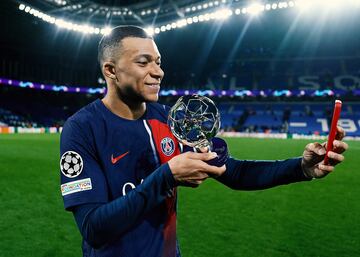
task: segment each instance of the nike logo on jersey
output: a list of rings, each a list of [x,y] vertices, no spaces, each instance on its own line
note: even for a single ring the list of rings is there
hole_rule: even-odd
[[[127,152],[122,154],[114,158],[112,154],[111,159],[112,164],[116,164],[119,160],[126,156],[129,152],[130,151]]]

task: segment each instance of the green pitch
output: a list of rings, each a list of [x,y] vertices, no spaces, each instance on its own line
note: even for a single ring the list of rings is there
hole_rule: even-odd
[[[278,187],[262,191],[234,191],[212,180],[208,180],[197,189],[183,188],[179,189],[178,222],[178,235],[183,257],[282,256],[360,256],[360,201],[359,170],[360,142],[349,142],[350,149],[346,154],[346,161],[338,167],[335,172],[324,179]],[[0,257],[19,257],[26,256],[45,257],[64,256],[73,257],[81,256],[81,238],[71,214],[64,211],[59,186],[58,162],[59,158],[59,135],[0,135]],[[245,159],[280,159],[300,155],[307,141],[294,140],[246,139],[226,139],[230,147],[231,153],[235,157]]]

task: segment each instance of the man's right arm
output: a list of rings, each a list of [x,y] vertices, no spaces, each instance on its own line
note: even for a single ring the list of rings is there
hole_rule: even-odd
[[[78,226],[84,239],[94,248],[98,248],[118,238],[140,220],[148,212],[164,201],[170,195],[173,188],[178,185],[182,185],[196,187],[209,176],[204,171],[217,175],[223,173],[225,167],[215,167],[209,165],[203,161],[212,159],[215,155],[212,153],[193,153],[189,152],[177,156],[173,158],[167,163],[162,165],[144,180],[142,184],[138,186],[125,195],[105,204],[86,204],[78,206],[72,209]]]
[[[169,193],[176,185],[175,181],[168,164],[164,164],[159,167],[151,174],[139,185],[125,195],[109,202],[109,193],[108,184],[101,166],[95,145],[92,139],[91,127],[86,121],[70,119],[65,124],[61,136],[60,144],[61,160],[61,189],[65,208],[72,211],[75,217],[77,224],[84,239],[93,247],[100,247],[109,242],[117,238],[137,223],[141,218],[145,214],[165,200]],[[71,167],[74,156],[76,158],[80,168],[76,168],[77,172],[70,171],[70,169],[75,170],[75,167]]]
[[[125,195],[105,204],[86,204],[77,206],[72,209],[75,218],[79,229],[84,239],[94,248],[98,248],[118,238],[140,220],[143,215],[164,201],[176,184],[168,164],[164,164],[157,169],[143,181],[143,183],[132,190]]]

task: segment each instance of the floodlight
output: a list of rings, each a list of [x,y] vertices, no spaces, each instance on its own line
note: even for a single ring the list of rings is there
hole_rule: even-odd
[[[303,9],[303,11],[308,9],[309,8],[310,8],[313,3],[312,1],[308,0],[299,0],[297,1],[297,5],[302,11]]]
[[[215,19],[226,19],[233,14],[231,10],[226,8],[224,8],[220,10],[215,12],[214,15],[215,15]]]
[[[247,12],[251,14],[252,15],[256,15],[265,10],[263,9],[265,8],[264,5],[263,5],[256,3],[255,4],[251,4],[251,5],[247,7]]]
[[[154,28],[152,27],[147,27],[145,30],[148,35],[153,36],[155,32],[154,33]]]
[[[105,36],[110,34],[111,32],[111,28],[109,27],[105,27],[101,29],[100,32],[101,34],[105,35]]]
[[[177,27],[180,28],[187,25],[187,20],[185,19],[180,19],[182,20],[178,20],[176,23]]]

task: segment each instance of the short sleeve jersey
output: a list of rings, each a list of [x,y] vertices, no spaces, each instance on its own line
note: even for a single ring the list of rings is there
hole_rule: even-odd
[[[128,192],[134,189],[139,185],[156,169],[180,152],[179,146],[167,125],[167,119],[168,107],[157,103],[147,103],[146,113],[139,120],[126,120],[114,114],[99,99],[83,108],[67,120],[62,131],[60,148],[61,152],[60,164],[61,174],[61,191],[66,209],[70,210],[75,206],[92,203],[106,203],[120,197],[125,197]],[[124,256],[128,257],[135,256],[176,256],[176,190],[175,188],[165,201],[159,206],[147,212],[139,222],[115,241],[97,250],[91,248],[87,243],[83,241],[83,252],[91,256]]]

